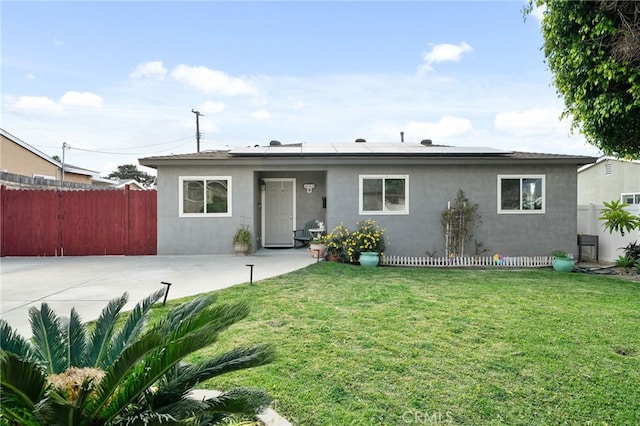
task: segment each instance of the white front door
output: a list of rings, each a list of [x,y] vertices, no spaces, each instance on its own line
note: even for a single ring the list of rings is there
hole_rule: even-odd
[[[291,247],[294,245],[293,236],[293,232],[295,221],[295,179],[291,178],[282,179],[276,178],[263,179],[267,187],[263,193],[263,207],[262,211],[263,217],[263,247]]]

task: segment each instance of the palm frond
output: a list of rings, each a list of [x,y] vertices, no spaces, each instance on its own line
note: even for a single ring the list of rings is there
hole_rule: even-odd
[[[185,315],[182,321],[177,326],[166,338],[165,346],[148,353],[144,358],[143,362],[136,366],[126,378],[103,412],[103,419],[119,415],[126,407],[128,403],[136,398],[147,389],[156,383],[181,360],[186,356],[215,342],[219,331],[245,317],[248,313],[248,305],[244,303],[230,304],[201,310],[191,315]],[[162,336],[166,330],[166,324],[161,324],[152,329]]]
[[[42,303],[40,310],[32,306],[29,310],[29,314],[33,337],[32,338],[37,356],[44,364],[50,374],[56,374],[65,370],[67,364],[65,347],[64,342],[64,334],[60,318],[49,307],[47,303]]]
[[[184,425],[184,422],[178,421],[168,414],[158,413],[147,411],[145,411],[138,414],[124,415],[117,418],[110,424],[122,426],[138,426],[142,425],[147,426],[163,426]]]
[[[144,358],[152,351],[159,350],[166,344],[166,337],[156,332],[147,332],[135,342],[125,348],[115,362],[105,370],[105,376],[96,389],[96,396],[89,404],[86,411],[90,419],[94,419],[102,416],[102,411],[107,404],[111,407],[115,406],[112,400],[114,394],[123,387],[128,387],[130,379],[131,371]],[[125,408],[127,404],[133,400],[133,398],[125,401],[121,399],[117,412]],[[105,420],[115,417],[107,415],[101,418]]]
[[[136,399],[140,394],[153,385],[168,371],[172,368],[182,359],[193,352],[209,345],[211,336],[215,334],[205,326],[185,337],[178,340],[166,341],[166,346],[149,352],[144,358],[142,362],[136,365],[123,381],[117,392],[109,402],[109,406],[104,408],[102,420],[119,415],[129,402]]]
[[[84,381],[77,390],[78,394],[76,400],[69,400],[69,395],[64,389],[53,388],[48,391],[46,397],[48,403],[45,418],[46,424],[55,424],[73,426],[82,424],[83,418],[83,412],[84,404],[91,391],[89,385],[89,381]],[[40,416],[44,417],[45,413]]]
[[[208,409],[208,404],[200,400],[188,397],[182,396],[174,402],[158,408],[153,407],[149,407],[152,412],[167,414],[178,420],[182,420],[183,421],[187,419],[193,418],[195,414],[203,412]]]
[[[124,293],[121,297],[112,299],[102,311],[100,316],[97,321],[94,329],[90,337],[88,347],[88,352],[86,365],[92,367],[101,368],[103,364],[104,358],[107,352],[117,319],[121,310],[128,301],[128,293]]]
[[[206,399],[205,402],[209,405],[208,412],[220,412],[232,414],[258,414],[271,403],[272,399],[263,391],[256,389],[242,387],[233,389],[218,396]]]
[[[211,332],[218,333],[246,317],[249,313],[249,305],[243,302],[232,304],[223,304],[196,311],[188,315],[183,316],[180,322],[174,324],[171,320],[158,322],[157,328],[170,335],[170,340],[176,340],[198,331],[205,326]]]
[[[198,384],[202,382],[226,373],[259,366],[273,362],[275,359],[275,350],[270,346],[251,346],[253,347],[235,349],[205,362],[189,365],[180,370],[180,374],[172,376],[172,378],[165,383],[161,385],[158,391],[154,396],[154,406],[166,404],[173,399],[175,399],[178,392],[182,393],[186,392]]]
[[[105,366],[111,365],[121,353],[123,349],[138,337],[142,331],[147,321],[151,307],[164,295],[165,289],[160,289],[137,304],[129,314],[123,327],[117,333],[112,340],[108,353],[104,361]]]
[[[203,309],[212,304],[218,297],[212,293],[191,300],[184,303],[171,310],[167,315],[165,320],[167,324],[167,329],[171,330],[180,323],[183,319],[201,311]]]
[[[86,361],[87,347],[87,329],[85,324],[83,324],[75,308],[72,308],[69,319],[64,324],[64,329],[66,337],[65,344],[67,364],[66,369],[72,366],[79,367],[85,367],[84,362]]]
[[[13,353],[0,351],[0,392],[2,412],[6,410],[17,412],[24,410],[31,412],[35,410],[38,403],[43,397],[48,387],[46,376],[39,365],[35,363],[21,358]]]
[[[0,348],[5,351],[13,353],[26,360],[35,360],[34,349],[30,342],[17,333],[5,320],[0,319]]]

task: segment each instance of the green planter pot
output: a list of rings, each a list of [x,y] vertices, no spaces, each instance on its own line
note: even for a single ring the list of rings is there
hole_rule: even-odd
[[[377,252],[363,252],[360,254],[359,261],[360,265],[366,267],[376,267],[379,263],[379,256]]]
[[[573,258],[566,258],[554,257],[552,262],[552,266],[555,271],[562,272],[572,272],[575,267],[575,262]]]

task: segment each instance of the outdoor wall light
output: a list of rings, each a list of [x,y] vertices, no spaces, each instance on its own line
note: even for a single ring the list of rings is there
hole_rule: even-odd
[[[312,193],[316,186],[314,183],[305,183],[303,186],[306,190],[307,193]]]

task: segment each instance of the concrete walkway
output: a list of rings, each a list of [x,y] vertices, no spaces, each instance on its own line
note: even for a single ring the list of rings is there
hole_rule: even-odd
[[[160,282],[172,283],[168,296],[169,300],[224,288],[250,281],[250,268],[246,264],[253,264],[253,282],[297,270],[315,262],[307,249],[286,249],[276,250],[262,249],[252,255],[246,256],[225,255],[207,256],[139,256],[39,257],[0,258],[0,316],[24,337],[32,335],[27,313],[29,308],[45,302],[60,316],[68,316],[72,307],[76,308],[83,321],[96,320],[109,300],[128,292],[130,301],[123,310],[130,310],[140,301],[156,290],[167,287]]]

